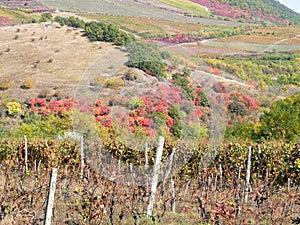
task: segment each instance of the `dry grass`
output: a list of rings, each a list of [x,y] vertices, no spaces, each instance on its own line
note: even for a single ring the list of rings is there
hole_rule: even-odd
[[[85,18],[116,24],[121,28],[125,30],[130,31],[134,33],[143,37],[151,37],[155,36],[168,34],[187,33],[197,31],[203,27],[203,25],[188,23],[163,20],[147,18],[137,18],[125,16],[118,16],[104,15],[96,14],[98,15],[90,14],[81,14],[82,17]]]
[[[236,50],[228,48],[222,47],[206,46],[198,44],[186,44],[182,45],[174,45],[166,47],[163,49],[172,53],[177,54],[182,54],[186,56],[194,56],[207,57],[211,57],[219,55],[237,54],[241,54],[245,53],[244,51],[240,50]]]
[[[287,41],[282,42],[282,44],[295,44],[300,45],[300,37],[295,37],[291,38],[286,40]]]
[[[1,94],[9,94],[13,96],[22,97],[26,96],[33,97],[42,90],[47,89],[52,90],[55,88],[60,87],[61,90],[69,95],[73,94],[75,85],[81,81],[82,77],[92,64],[108,51],[115,48],[110,44],[104,43],[90,42],[87,38],[83,36],[81,30],[65,27],[59,28],[54,24],[50,29],[41,24],[30,24],[11,27],[4,27],[0,28],[0,77],[10,77],[15,81],[14,86]],[[25,77],[30,77],[35,81],[35,86],[29,90],[23,90],[19,87],[23,84]],[[14,36],[18,35],[17,40]]]
[[[224,42],[242,42],[253,43],[268,44],[272,44],[276,42],[281,40],[283,38],[270,35],[264,35],[252,34],[250,35],[239,35],[225,38],[219,39],[219,41]]]
[[[255,43],[241,42],[234,41],[230,42],[224,42],[215,40],[211,40],[206,42],[202,45],[224,48],[233,49],[240,51],[246,51],[256,53],[268,52],[273,51],[282,52],[300,50],[300,45],[294,44],[288,44],[290,45],[279,43],[281,44],[276,43],[268,44]]]
[[[282,44],[299,44],[299,40],[296,39],[297,35],[300,35],[300,28],[290,27],[272,27],[270,28],[261,28],[253,29],[250,34],[246,35],[239,35],[231,37],[223,38],[219,39],[219,41],[226,42],[235,42],[233,41],[261,44],[272,44],[284,39],[288,40]]]

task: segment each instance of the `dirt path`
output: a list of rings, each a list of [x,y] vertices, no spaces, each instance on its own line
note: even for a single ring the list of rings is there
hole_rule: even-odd
[[[260,52],[258,53],[261,54],[262,54],[266,52],[269,52],[275,48],[273,47],[275,47],[280,44],[290,39],[296,38],[300,37],[300,34],[296,35],[294,36],[296,37],[286,38],[282,39],[274,43]]]
[[[223,82],[229,84],[235,84],[240,86],[249,88],[253,88],[253,87],[245,83],[235,80],[230,79],[210,73],[200,70],[196,70],[191,72],[191,78],[197,83],[205,82],[209,83],[218,82]]]

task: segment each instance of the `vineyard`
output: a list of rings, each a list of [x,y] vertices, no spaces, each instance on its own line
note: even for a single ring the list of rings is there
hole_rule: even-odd
[[[36,1],[32,0],[24,0],[20,1],[16,0],[8,0],[10,1],[5,0],[1,0],[0,3],[1,6],[3,6],[8,9],[16,9],[23,10],[31,12],[46,12],[50,10],[45,6],[41,4]]]
[[[98,145],[96,154],[99,160],[95,160],[95,152],[89,152],[88,143],[84,142],[84,150],[87,158],[82,165],[79,143],[75,141],[53,141],[39,141],[19,142],[1,141],[1,218],[2,224],[43,224],[51,167],[59,167],[58,174],[52,220],[53,224],[151,224],[155,222],[159,224],[176,224],[180,223],[191,224],[199,223],[210,224],[224,223],[229,224],[298,224],[300,219],[299,184],[299,147],[292,144],[272,143],[266,143],[259,145],[253,145],[251,159],[251,167],[249,185],[246,181],[248,144],[226,144],[221,147],[210,165],[205,169],[199,167],[199,161],[204,149],[197,150],[189,163],[179,171],[172,171],[172,164],[175,169],[181,149],[176,150],[172,160],[167,154],[163,157],[157,190],[153,213],[147,216],[147,206],[149,202],[151,170],[143,175],[137,173],[139,167],[147,166],[151,169],[155,158],[156,146],[149,146],[149,152],[143,157],[138,159],[142,163],[137,165],[127,164],[116,156],[106,156],[112,150],[102,145]],[[170,147],[164,146],[164,153]],[[149,164],[145,162],[148,153]],[[25,146],[28,154],[25,158]],[[90,159],[89,154],[93,155]]]
[[[254,22],[259,18],[281,24],[290,23],[285,18],[269,14],[265,11],[255,12],[255,4],[247,9],[221,1],[163,1],[159,3],[139,1],[99,1],[73,1],[46,2],[51,5],[59,4],[62,9],[87,11],[104,10],[114,15],[101,15],[64,13],[54,16],[49,12],[41,14],[27,14],[23,11],[2,9],[0,19],[5,26],[12,21],[21,22],[30,21],[31,24],[1,27],[0,54],[0,224],[73,224],[204,224],[300,224],[300,126],[299,59],[298,27],[277,27],[273,29],[262,26],[229,26],[236,23],[225,21],[226,16],[235,21]],[[205,26],[206,22],[216,24],[218,20],[203,19],[193,11],[196,3],[202,11],[206,9],[198,3],[213,11],[213,17],[221,17],[221,25]],[[39,3],[19,0],[18,4],[39,10]],[[18,8],[15,1],[8,1],[12,8]],[[141,18],[130,17],[138,14]],[[99,2],[102,8],[96,8]]]

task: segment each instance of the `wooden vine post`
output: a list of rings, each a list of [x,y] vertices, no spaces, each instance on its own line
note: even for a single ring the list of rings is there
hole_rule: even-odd
[[[155,195],[157,187],[158,181],[159,172],[160,168],[160,165],[162,157],[164,142],[164,138],[160,136],[158,141],[158,145],[156,153],[155,164],[154,163],[153,173],[151,181],[151,188],[149,198],[149,203],[147,207],[147,216],[152,216],[153,208],[155,200]]]
[[[149,184],[148,177],[148,144],[146,144],[144,149],[145,155],[145,164],[144,168],[145,172],[145,179],[147,194],[149,189],[148,188]]]
[[[53,208],[54,202],[54,198],[56,186],[56,183],[58,170],[57,168],[53,168],[52,167],[50,180],[49,185],[49,189],[47,202],[47,206],[45,216],[45,221],[44,225],[51,225],[51,221]]]
[[[84,173],[84,153],[83,142],[83,138],[81,135],[80,140],[80,157],[81,161],[80,174],[81,179],[83,179]]]
[[[29,171],[28,170],[28,151],[27,138],[25,134],[24,137],[24,148],[25,154],[24,152],[25,156],[24,154],[25,168],[25,172]]]
[[[250,185],[250,178],[251,162],[252,146],[249,146],[248,155],[247,163],[246,178],[245,193],[245,197],[244,199],[246,204],[248,201],[248,196]]]

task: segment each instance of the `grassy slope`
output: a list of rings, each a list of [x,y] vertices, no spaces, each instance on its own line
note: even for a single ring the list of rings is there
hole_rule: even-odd
[[[10,19],[22,22],[26,22],[30,21],[35,18],[36,20],[39,16],[35,14],[29,14],[25,12],[14,10],[10,10],[2,8],[0,8],[0,16],[9,17]]]
[[[272,51],[273,49],[279,52],[290,51],[296,51],[300,50],[300,44],[299,40],[300,32],[300,28],[290,27],[272,27],[272,29],[268,28],[260,28],[252,30],[250,34],[241,35],[230,37],[223,38],[216,40],[211,40],[203,43],[204,46],[222,47],[253,52],[257,52]]]
[[[235,26],[239,26],[248,25],[250,24],[234,22],[217,20],[212,19],[184,16],[181,14],[168,10],[162,9],[157,7],[153,7],[143,4],[137,4],[135,1],[131,0],[124,2],[117,1],[117,3],[114,3],[114,0],[110,1],[96,0],[72,0],[68,1],[60,0],[53,1],[41,0],[37,0],[40,2],[51,8],[70,11],[96,13],[121,16],[126,16],[142,18],[150,18],[166,20],[171,21],[178,21],[187,23],[191,23],[207,25],[216,25]]]
[[[185,10],[189,15],[204,17],[208,17],[209,16],[209,12],[206,11],[204,7],[199,5],[199,4],[194,3],[187,0],[159,0],[159,1],[172,6]]]
[[[149,37],[162,36],[167,34],[186,33],[193,32],[203,28],[203,25],[188,23],[171,21],[154,19],[148,18],[138,18],[123,16],[99,15],[101,14],[81,14],[82,17],[95,20],[111,23],[118,25],[122,29],[133,33],[142,37]]]
[[[69,27],[57,28],[53,25],[50,29],[40,24],[30,24],[26,25],[19,25],[7,27],[0,27],[0,80],[8,78],[14,81],[13,87],[5,91],[1,91],[1,94],[24,98],[34,97],[43,92],[48,92],[52,94],[57,91],[72,96],[79,81],[81,81],[83,74],[87,75],[88,70],[95,61],[100,59],[104,53],[113,49],[111,44],[90,42],[87,38],[82,36],[80,30],[67,28]],[[34,88],[28,90],[24,90],[20,88],[26,77],[31,77],[35,82]]]
[[[265,13],[271,15],[275,15],[273,16],[277,17],[284,19],[287,19],[293,23],[291,24],[300,25],[300,14],[293,11],[282,4],[278,1],[274,0],[224,0],[221,2],[228,3],[233,6],[237,6],[243,9],[247,9],[260,10]]]
[[[300,45],[292,44],[288,44],[284,45],[280,44],[267,44],[240,42],[235,42],[237,41],[231,42],[224,42],[213,40],[211,40],[204,43],[205,46],[211,46],[225,48],[241,50],[256,53],[269,52],[274,50],[278,52],[295,51],[300,50]]]

